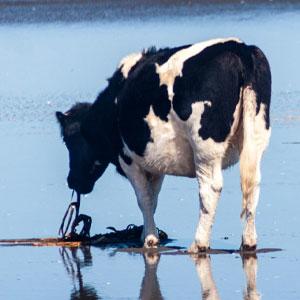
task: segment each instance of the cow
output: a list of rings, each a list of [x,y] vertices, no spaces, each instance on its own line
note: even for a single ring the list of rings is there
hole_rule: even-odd
[[[258,204],[261,178],[260,165],[263,153],[267,146],[271,132],[269,112],[271,95],[271,74],[269,64],[263,52],[256,46],[248,45],[236,38],[219,38],[174,48],[157,49],[153,47],[138,53],[131,54],[123,59],[110,79],[107,86],[98,96],[94,103],[78,103],[65,113],[55,112],[60,125],[63,139],[69,151],[69,165],[68,186],[82,195],[91,192],[95,183],[110,163],[116,166],[117,171],[128,179],[134,189],[139,207],[142,213],[144,225],[142,240],[145,247],[157,247],[159,240],[154,218],[158,197],[165,175],[172,175],[196,178],[199,186],[199,218],[194,241],[189,250],[194,253],[205,251],[210,247],[210,236],[219,197],[223,186],[222,171],[240,161],[241,190],[243,195],[241,217],[245,219],[241,245],[241,250],[255,250],[257,243],[255,220],[256,208]]]

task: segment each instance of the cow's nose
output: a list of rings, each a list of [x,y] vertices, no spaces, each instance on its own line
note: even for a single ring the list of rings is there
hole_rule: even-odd
[[[71,175],[69,175],[67,179],[68,185],[70,189],[78,190],[77,189],[78,185],[79,187],[79,182],[78,178],[75,177]]]
[[[67,179],[68,184],[69,188],[81,194],[87,194],[91,192],[93,188],[93,186],[92,182],[87,181],[77,177],[70,175],[69,175]]]

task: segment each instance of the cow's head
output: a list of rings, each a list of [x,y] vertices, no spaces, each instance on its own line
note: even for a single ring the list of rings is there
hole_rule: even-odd
[[[74,190],[81,194],[86,194],[91,192],[97,179],[101,176],[109,163],[98,160],[94,147],[89,143],[82,129],[82,124],[86,117],[91,106],[89,103],[78,103],[65,113],[60,112],[56,112],[56,117],[61,127],[61,133],[66,146],[69,152],[69,168],[70,168],[67,180],[69,188]]]

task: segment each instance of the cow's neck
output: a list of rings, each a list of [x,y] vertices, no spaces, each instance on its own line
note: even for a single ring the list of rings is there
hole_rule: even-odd
[[[121,140],[117,123],[117,107],[115,100],[118,94],[122,88],[125,80],[118,70],[110,80],[106,89],[101,92],[92,106],[88,115],[83,125],[84,131],[90,143],[95,149],[99,160],[104,160],[109,163],[113,163],[119,169],[118,157],[121,150]]]

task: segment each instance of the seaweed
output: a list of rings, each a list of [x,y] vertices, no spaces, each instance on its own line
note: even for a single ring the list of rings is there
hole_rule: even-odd
[[[122,230],[117,230],[114,226],[106,227],[111,231],[103,234],[96,234],[91,237],[85,235],[79,234],[75,232],[66,236],[62,238],[40,238],[18,239],[10,239],[0,240],[0,245],[3,246],[56,246],[77,247],[86,245],[90,245],[100,247],[114,247],[123,248],[130,247],[135,248],[143,246],[141,239],[142,232],[143,230],[143,226],[137,226],[133,224],[129,224],[126,228]],[[157,228],[158,233],[161,245],[164,245],[172,241],[164,231]]]
[[[139,226],[133,224],[129,224],[126,228],[122,230],[118,230],[114,227],[111,226],[106,228],[111,231],[103,234],[97,234],[91,237],[85,237],[79,234],[75,233],[71,235],[64,238],[64,241],[69,242],[74,242],[74,241],[101,247],[104,246],[114,246],[114,245],[119,247],[123,245],[123,246],[128,247],[142,247],[141,237],[143,229],[143,225]],[[165,244],[171,241],[168,237],[167,233],[162,230],[158,228],[157,229],[161,245],[162,244]]]

